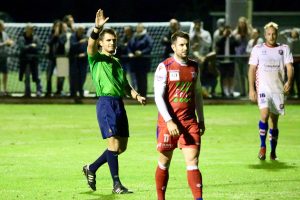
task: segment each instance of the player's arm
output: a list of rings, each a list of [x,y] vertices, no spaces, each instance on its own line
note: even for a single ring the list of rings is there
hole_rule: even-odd
[[[165,67],[161,62],[157,68],[154,79],[154,88],[155,102],[159,112],[163,118],[166,123],[168,130],[171,136],[175,136],[180,134],[177,124],[174,122],[168,111],[166,102],[165,102],[164,98],[166,87],[167,76],[167,72]]]
[[[257,100],[257,94],[255,90],[255,84],[256,70],[257,66],[255,65],[250,64],[249,67],[248,75],[249,89],[249,99],[254,102],[258,101]]]
[[[204,115],[203,104],[202,88],[200,78],[200,73],[198,73],[198,74],[195,87],[195,101],[196,111],[198,119],[198,122],[200,130],[200,134],[203,135],[205,131]],[[200,71],[200,68],[199,69]]]
[[[293,63],[289,63],[285,65],[287,70],[287,81],[284,85],[284,93],[287,94],[288,94],[291,88],[292,88],[294,75],[294,68],[292,64]]]
[[[249,88],[249,99],[254,102],[258,101],[257,100],[257,94],[255,89],[256,73],[257,67],[259,63],[259,57],[257,53],[257,47],[255,46],[252,50],[250,55],[249,62],[248,78]]]
[[[287,81],[284,85],[284,91],[282,91],[286,94],[288,94],[291,88],[292,88],[294,75],[294,68],[292,64],[293,62],[293,56],[288,46],[287,47],[287,48],[285,52],[285,65],[287,73]]]
[[[98,47],[97,46],[99,35],[102,30],[104,25],[108,20],[109,18],[107,17],[106,19],[104,16],[103,10],[99,9],[96,14],[95,23],[95,27],[94,27],[92,32],[88,40],[88,43],[87,52],[90,56],[94,56],[98,51]]]

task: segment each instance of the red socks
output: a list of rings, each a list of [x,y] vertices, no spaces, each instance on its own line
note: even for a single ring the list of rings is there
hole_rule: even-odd
[[[194,199],[202,199],[202,177],[200,172],[199,169],[195,169],[191,170],[187,170],[187,176],[188,182],[192,192]],[[156,186],[157,196],[158,200],[165,200],[165,195],[167,187],[167,185],[169,177],[168,169],[162,169],[158,166],[156,170],[155,178],[156,182]]]
[[[187,170],[187,177],[189,185],[191,189],[192,193],[194,197],[194,199],[197,199],[202,198],[202,177],[200,172],[199,169],[194,169],[192,170]]]
[[[165,200],[165,194],[169,177],[168,169],[162,169],[158,166],[156,170],[155,178],[156,182],[156,188],[158,200]]]

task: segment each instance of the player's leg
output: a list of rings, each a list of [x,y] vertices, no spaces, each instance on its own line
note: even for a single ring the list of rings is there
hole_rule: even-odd
[[[279,115],[272,113],[270,113],[270,124],[269,137],[271,150],[270,157],[271,160],[276,160],[277,156],[276,155],[276,150],[278,138],[279,133],[278,124]]]
[[[107,160],[109,167],[111,175],[113,182],[113,187],[115,188],[122,185],[119,176],[119,165],[118,158],[119,154],[120,154],[126,150],[128,138],[126,137],[125,137],[114,136],[107,139],[108,143],[107,156]],[[116,191],[114,191],[112,192],[118,193],[120,193]]]
[[[159,153],[158,165],[156,171],[155,176],[156,186],[157,196],[158,200],[165,200],[165,195],[167,187],[169,176],[169,168],[170,164],[173,154],[173,150],[169,151],[163,151]]]
[[[266,93],[262,92],[258,92],[257,97],[258,106],[260,111],[260,120],[258,123],[259,132],[260,142],[260,149],[258,154],[258,158],[261,160],[265,160],[266,156],[266,145],[265,143],[268,130],[268,122],[270,110],[269,105],[269,98],[270,98]]]
[[[202,176],[200,171],[198,167],[199,149],[197,148],[182,148],[183,156],[184,154],[187,170],[187,177],[189,185],[193,194],[195,200],[202,200]]]
[[[99,111],[102,112],[106,109],[104,116],[106,117],[101,121],[103,121],[101,131],[103,130],[103,124],[107,124],[105,126],[109,126],[106,128],[106,134],[108,145],[107,156],[107,160],[113,181],[113,188],[112,192],[117,194],[121,194],[132,193],[132,192],[122,185],[119,176],[119,167],[118,156],[126,150],[129,136],[128,120],[125,109],[123,101],[120,99],[113,98],[107,101],[110,105],[104,104],[105,108],[102,107]]]
[[[260,118],[261,118],[258,124],[259,129],[260,145],[260,150],[258,156],[259,159],[261,160],[265,160],[266,148],[266,138],[268,130],[268,126],[269,110],[268,108],[264,108],[260,109]]]
[[[7,73],[3,73],[3,91],[5,95],[8,95],[7,86],[8,77],[8,73],[6,72]]]
[[[27,97],[31,97],[31,88],[30,84],[31,85],[30,79],[30,75],[31,71],[30,73],[30,68],[29,64],[26,63],[25,74],[25,78],[24,82],[25,86],[25,95],[23,96]]]
[[[118,155],[125,151],[126,150],[128,138],[127,137],[123,138],[121,137],[115,136],[107,139],[108,143],[108,147],[93,163],[89,165],[85,165],[83,168],[83,171],[87,179],[88,183],[92,190],[96,191],[96,173],[99,168],[104,164],[107,162],[108,163],[111,174],[113,181],[113,186],[123,187],[123,190],[128,190],[124,187],[122,185],[119,178],[119,172]]]
[[[119,137],[115,136],[117,137],[112,137],[107,139],[108,143],[108,148],[100,155],[98,159],[93,162],[93,163],[89,165],[89,170],[93,172],[94,173],[104,164],[107,162],[107,158],[114,154],[118,155],[122,153],[126,150],[128,138],[123,138]]]

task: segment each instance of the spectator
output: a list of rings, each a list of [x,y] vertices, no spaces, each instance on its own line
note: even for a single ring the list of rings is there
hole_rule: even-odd
[[[72,34],[70,41],[70,55],[69,53],[70,61],[70,96],[73,97],[77,97],[78,93],[81,98],[84,97],[84,92],[83,88],[85,80],[86,80],[87,68],[87,56],[86,52],[87,46],[87,39],[85,32],[85,28],[81,26],[79,26],[76,30],[76,32]]]
[[[63,28],[62,32],[59,37],[59,40],[60,44],[63,44],[63,48],[60,48],[58,52],[56,60],[58,57],[60,60],[64,60],[64,61],[63,65],[67,65],[68,66],[60,66],[62,65],[57,66],[58,68],[65,67],[69,68],[69,62],[68,58],[70,49],[70,39],[73,32],[74,34],[75,29],[74,24],[74,20],[73,16],[69,14],[70,15],[65,15],[63,18],[63,24],[62,28]],[[64,96],[63,88],[65,77],[69,75],[65,74],[66,73],[60,74],[58,72],[57,79],[57,90],[55,94],[55,96]]]
[[[250,54],[252,50],[255,45],[262,44],[264,41],[262,37],[260,37],[260,33],[259,29],[255,28],[253,28],[251,36],[251,38],[248,43],[246,48],[246,52],[249,54]]]
[[[39,76],[39,55],[41,47],[41,43],[39,38],[38,36],[34,34],[34,27],[29,23],[25,26],[24,33],[19,37],[18,44],[20,51],[20,55],[19,59],[20,61],[19,76],[19,80],[22,81],[23,79],[24,73],[25,75],[25,92],[24,97],[31,97],[30,77],[30,73],[32,75],[32,79],[36,84],[36,94],[39,98],[42,94],[42,89],[41,82]]]
[[[291,88],[290,93],[289,95],[294,98],[294,97],[300,99],[300,36],[299,38],[300,33],[300,29],[298,28],[294,28],[292,29],[287,29],[280,32],[281,33],[279,34],[284,36],[286,40],[286,44],[289,46],[292,53],[294,57],[294,64],[293,62],[294,70],[294,75],[293,84],[292,83],[293,87],[295,82],[297,90],[297,95],[294,87]]]
[[[221,77],[220,77],[222,93],[222,96],[227,97],[233,97],[234,87],[234,81],[235,63],[233,58],[229,57],[235,54],[235,48],[239,43],[231,33],[231,27],[229,26],[225,26],[223,31],[222,36],[217,42],[216,45],[217,55],[225,57],[219,60],[219,68]]]
[[[212,41],[210,33],[202,28],[203,24],[200,20],[196,20],[195,19],[193,28],[190,34],[190,43],[192,52],[192,56],[198,61],[201,71],[201,82],[203,87],[202,93],[203,91],[203,97],[210,97],[215,96],[215,89],[217,82],[217,72],[215,64],[216,58],[214,51],[210,53],[211,49]]]
[[[124,30],[124,34],[123,37],[120,38],[117,51],[117,54],[120,58],[121,63],[123,67],[123,68],[126,72],[130,70],[128,55],[128,43],[133,36],[134,32],[133,28],[130,26],[125,26],[123,30]]]
[[[213,35],[213,39],[212,50],[215,51],[216,51],[216,43],[220,38],[221,40],[223,32],[225,25],[225,19],[223,18],[219,18],[217,21],[217,28],[214,32]]]
[[[47,90],[45,96],[46,97],[51,97],[52,93],[52,77],[54,70],[57,65],[56,61],[57,57],[61,57],[65,56],[65,51],[66,33],[67,27],[65,23],[59,20],[56,20],[53,24],[50,37],[49,36],[48,45],[49,51],[48,56],[49,60],[49,64],[47,68]],[[63,89],[64,77],[60,77],[58,74],[57,81],[57,90],[55,94],[56,95],[61,95],[62,89]]]
[[[137,90],[141,95],[142,96],[146,96],[147,92],[147,74],[149,71],[151,67],[151,56],[150,58],[152,48],[153,46],[153,40],[151,36],[147,33],[147,31],[142,23],[139,23],[136,28],[136,31],[131,39],[128,44],[128,55],[130,59],[130,68],[131,68],[130,72],[132,84],[133,87],[137,89]]]
[[[75,30],[74,23],[75,23],[74,19],[72,15],[68,14],[67,16],[66,14],[63,18],[63,22],[65,22],[67,26],[67,32],[75,32]]]
[[[246,48],[252,32],[252,28],[250,24],[248,22],[247,18],[243,17],[238,18],[238,23],[235,29],[232,34],[239,42],[239,45],[235,47],[235,55],[240,56],[245,56],[245,57],[240,57],[236,59],[237,67],[239,73],[239,77],[240,81],[236,83],[238,88],[239,86],[240,90],[240,94],[243,98],[247,94],[246,87],[246,81],[248,84],[247,78],[248,66],[247,61],[248,57],[246,57],[246,52]]]
[[[205,55],[209,53],[211,50],[212,40],[211,36],[209,32],[203,29],[203,23],[199,20],[195,20],[194,23],[194,25],[189,35],[190,35],[190,40],[191,48],[193,52],[193,56],[197,58],[201,62],[199,63],[203,63],[203,59]]]
[[[3,75],[2,77],[3,89],[3,94],[1,91],[1,79],[0,82],[0,95],[4,95],[5,96],[9,95],[8,91],[7,90],[8,72],[6,47],[8,47],[12,46],[14,42],[9,37],[5,31],[5,28],[4,21],[0,20],[0,73],[4,74]]]
[[[216,88],[218,80],[217,79],[219,75],[219,70],[217,69],[216,62],[216,53],[212,51],[213,52],[208,53],[203,59],[203,61],[201,69],[201,74],[200,72],[201,77],[202,91],[203,94],[202,94],[204,98],[213,98],[217,96],[216,93]]]
[[[180,30],[180,24],[178,20],[173,18],[169,22],[169,29],[167,33],[163,35],[162,39],[161,40],[161,44],[164,46],[163,59],[165,59],[172,56],[174,52],[173,51],[171,47],[171,37],[173,33]]]

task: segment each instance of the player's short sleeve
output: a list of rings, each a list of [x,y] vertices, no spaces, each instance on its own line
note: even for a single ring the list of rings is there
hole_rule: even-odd
[[[250,65],[254,65],[257,66],[259,62],[258,53],[258,49],[256,45],[252,50],[250,55],[248,64]]]
[[[96,63],[100,58],[101,57],[99,52],[97,53],[96,54],[92,56],[88,54],[88,62],[90,66],[91,71],[95,65],[95,61]]]
[[[293,63],[293,56],[290,50],[289,46],[286,45],[285,47],[286,47],[284,58],[284,64]]]
[[[154,80],[154,86],[155,88],[159,87],[164,86],[166,85],[167,75],[167,71],[165,65],[162,63],[160,63],[157,68],[155,73]]]

